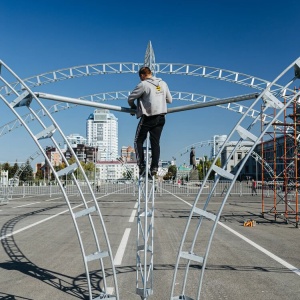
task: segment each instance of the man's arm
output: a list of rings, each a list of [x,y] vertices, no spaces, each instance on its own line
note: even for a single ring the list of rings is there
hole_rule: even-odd
[[[168,103],[172,103],[172,97],[169,89],[167,83],[166,86],[166,102]]]
[[[134,102],[135,100],[140,98],[142,95],[144,91],[144,89],[142,83],[139,83],[136,87],[131,93],[128,98],[128,103],[130,107],[134,109],[138,107],[136,105]]]

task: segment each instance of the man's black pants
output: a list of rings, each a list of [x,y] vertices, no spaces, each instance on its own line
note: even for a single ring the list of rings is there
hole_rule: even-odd
[[[136,132],[134,143],[135,150],[137,159],[137,165],[141,166],[145,165],[143,144],[147,137],[147,133],[150,132],[150,141],[152,154],[151,169],[158,168],[158,164],[160,155],[160,139],[161,135],[165,122],[165,115],[145,116],[144,114],[140,119]]]

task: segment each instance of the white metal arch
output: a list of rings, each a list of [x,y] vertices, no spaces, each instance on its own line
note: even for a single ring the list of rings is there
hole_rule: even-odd
[[[0,99],[19,120],[43,155],[47,164],[51,170],[67,204],[77,235],[82,255],[84,268],[86,273],[87,287],[87,291],[89,300],[95,300],[109,298],[117,300],[119,297],[116,275],[111,248],[103,218],[96,198],[90,183],[73,149],[58,124],[40,101],[35,95],[26,85],[5,63],[0,60],[0,82],[4,83],[9,91],[6,95],[0,95]],[[66,167],[60,171],[56,171],[39,140],[47,139],[51,145],[57,149]],[[62,183],[68,174],[71,177],[77,189],[78,199],[82,202],[78,205],[72,205]],[[39,128],[31,128],[26,123],[18,112],[18,110],[28,109],[35,117],[38,122]],[[60,148],[54,134],[64,141],[75,160],[74,164],[70,165]],[[91,270],[95,267],[95,263],[100,266],[102,279],[98,286],[94,289],[91,283],[92,279],[92,275]],[[114,289],[115,295],[110,295],[105,273],[104,260],[111,266],[113,274],[111,283]],[[84,182],[88,190],[86,195],[83,193],[81,185],[74,174],[77,169],[82,173]],[[18,81],[23,87],[22,93],[17,91],[9,83],[7,78],[11,77]],[[43,122],[32,108],[34,105],[40,107],[48,118]],[[91,247],[90,240],[87,245],[86,239],[87,235],[91,237],[95,244]],[[79,230],[83,225],[87,226],[85,231]],[[93,268],[90,267],[93,263]]]
[[[261,132],[259,136],[253,135],[253,129],[260,125],[260,120],[262,116],[259,116],[249,124],[246,119],[246,114],[244,114],[235,126],[220,149],[211,166],[205,178],[193,205],[188,219],[179,250],[173,280],[171,294],[171,300],[187,299],[192,300],[200,299],[204,274],[213,237],[225,204],[230,194],[232,188],[247,160],[256,146],[272,125],[272,121],[268,123]],[[273,121],[280,117],[289,105],[298,100],[300,92],[287,95],[286,91],[296,78],[300,78],[296,71],[300,69],[300,58],[299,58],[283,71],[260,95],[249,108],[250,109],[259,103],[263,108],[263,114],[268,114],[273,116]],[[235,153],[243,140],[249,140],[253,142],[253,145],[238,168],[236,174],[229,173],[226,169],[228,162]],[[210,205],[210,201],[221,177],[231,181],[219,208],[214,205]],[[220,157],[225,145],[229,143],[234,134],[238,134],[240,139],[235,147],[230,154],[223,167],[219,167],[215,164]],[[212,172],[217,174],[214,184],[204,204],[197,202],[202,194],[203,188]],[[187,288],[190,276],[193,278],[197,277],[199,281],[198,287],[194,295],[189,294],[193,292]],[[286,82],[280,92],[277,88],[278,84],[281,80]],[[196,271],[191,272],[191,263],[200,265]],[[293,67],[295,70],[294,75],[289,78],[287,83],[286,80],[286,75],[290,74]],[[183,271],[179,274],[179,265],[184,265]],[[195,216],[198,222],[190,222]],[[273,89],[277,91],[274,94],[269,91]],[[299,215],[296,219],[297,226],[299,221]],[[194,236],[192,237],[187,235],[188,232]],[[211,232],[207,236],[207,230]]]
[[[280,97],[285,95],[287,91],[292,92],[294,90],[289,89],[289,85],[283,86],[278,83],[276,79],[273,83],[251,76],[226,70],[197,65],[181,64],[162,64],[154,64],[156,73],[194,76],[221,80],[246,86],[262,91],[261,95],[255,102],[255,104],[260,101],[269,108],[271,106],[278,108],[280,101],[275,101],[278,93]],[[11,84],[6,81],[0,88],[0,97],[6,98],[2,95],[9,96],[16,91],[29,91],[29,87],[33,87],[40,86],[45,84],[73,78],[77,78],[85,76],[109,74],[136,73],[142,64],[132,63],[111,63],[109,64],[101,64],[80,66],[51,72],[42,74],[23,81],[19,80]],[[173,296],[173,286],[172,291],[171,299],[193,299],[185,295],[186,293],[186,280],[191,260],[203,264],[197,298],[199,299],[206,261],[216,224],[232,187],[230,186],[221,206],[219,212],[215,215],[207,210],[211,194],[209,196],[203,210],[197,207],[198,198],[196,198],[193,208],[191,212],[191,217],[194,213],[201,217],[199,225],[196,229],[196,233],[192,244],[191,251],[182,251],[185,240],[185,234],[180,250],[178,260],[182,258],[187,260],[186,270],[186,275],[184,275],[184,281],[180,296]],[[194,254],[194,248],[202,222],[205,218],[215,221],[209,241],[205,256],[202,258]],[[241,121],[237,124],[233,131],[240,133],[242,139],[249,138],[257,142],[258,139],[250,132],[253,126],[260,118],[264,119],[269,115],[265,113],[262,115],[256,116],[250,126],[246,126],[246,129],[240,125]],[[228,177],[234,182],[237,177],[233,177],[224,170],[213,165],[209,171],[205,180],[207,180],[209,174],[212,170],[221,176]],[[27,99],[25,93],[18,93],[16,101],[25,101],[27,107],[27,102],[32,100]],[[250,110],[255,108],[253,103],[248,109],[246,113],[242,115],[241,120],[244,120]],[[178,270],[178,265],[177,263],[174,278],[174,283],[176,278],[176,274]],[[38,101],[36,96],[30,91],[31,96]],[[279,116],[285,108],[280,107]],[[267,125],[271,127],[271,122]],[[198,195],[201,194],[201,188]],[[293,102],[293,99],[288,100]],[[275,120],[275,117],[270,119]],[[25,121],[22,126],[25,126]],[[217,179],[216,184],[219,184]],[[233,132],[228,138],[232,136]],[[85,211],[89,214],[91,212]],[[189,227],[189,222],[187,228]]]
[[[124,74],[137,73],[140,67],[145,63],[123,62],[118,63],[106,63],[90,64],[66,68],[44,73],[23,79],[23,82],[30,88],[32,88],[69,79],[99,75],[112,74]],[[157,63],[152,65],[155,66],[155,73],[160,74],[183,75],[214,79],[237,84],[245,86],[262,91],[271,83],[266,80],[257,77],[234,71],[218,68],[200,65],[188,64],[162,63]],[[19,82],[9,83],[15,90],[19,91],[23,89],[23,87]],[[5,94],[10,93],[10,89],[5,85],[0,87],[0,94]],[[282,88],[278,83],[273,86],[274,91],[279,90]]]

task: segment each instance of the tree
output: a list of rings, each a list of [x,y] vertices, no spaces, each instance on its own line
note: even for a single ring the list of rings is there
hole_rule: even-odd
[[[10,175],[9,173],[9,178],[12,178],[17,172],[19,168],[18,164],[17,163],[16,161],[14,165],[13,166],[13,167],[10,168],[10,173],[9,171]]]
[[[170,165],[168,168],[168,173],[171,173],[174,180],[176,178],[177,170],[177,169],[176,165]]]
[[[10,166],[8,162],[7,162],[3,164],[2,165],[2,170],[8,171],[9,172],[11,167]]]
[[[27,166],[20,175],[20,180],[24,181],[28,181],[33,180],[33,170],[30,164],[29,160],[27,160],[26,163]]]
[[[205,155],[205,159],[200,159],[199,163],[197,167],[199,175],[199,179],[202,180],[204,179],[204,175],[206,175],[206,174],[210,168],[213,162],[213,158],[212,160],[208,160],[206,156]],[[210,180],[214,180],[215,178],[215,171],[212,171],[210,174],[208,179]],[[221,161],[219,157],[216,162],[216,166],[222,167],[221,166]]]
[[[41,180],[44,179],[44,172],[40,169],[38,170],[37,171],[35,175],[35,179],[37,180]]]

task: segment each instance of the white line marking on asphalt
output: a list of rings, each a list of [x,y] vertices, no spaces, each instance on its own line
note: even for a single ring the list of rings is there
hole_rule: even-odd
[[[31,203],[19,206],[13,207],[11,208],[18,208],[27,206],[39,203],[41,202],[33,202],[35,203]]]
[[[136,210],[133,210],[129,219],[129,222],[133,222],[135,218]]]
[[[242,235],[236,231],[232,229],[226,225],[220,222],[217,223],[222,226],[228,230],[254,247],[264,253],[271,258],[284,266],[289,269],[296,274],[300,276],[300,269],[298,269],[292,265],[282,259],[264,248],[260,246],[254,242]]]
[[[25,230],[40,224],[56,217],[62,214],[69,212],[69,209],[67,209],[55,215],[51,216],[39,221],[24,227],[19,229],[19,230],[14,231],[11,233],[0,237],[0,241],[1,240],[14,235]],[[75,207],[76,208],[83,206],[83,204],[79,204],[79,205],[72,207],[72,211]],[[103,195],[102,197],[97,198],[97,199],[108,196],[108,193],[107,195]],[[88,201],[87,203],[91,202],[92,201]]]
[[[0,240],[4,239],[18,233],[35,226],[49,220],[58,216],[69,211],[70,210],[66,210],[57,214],[44,219],[29,225],[22,228],[18,230],[14,231],[11,233],[0,237]]]
[[[51,198],[47,200],[44,201],[46,202],[51,201],[59,199],[64,199],[62,197],[58,197],[56,198]]]
[[[131,229],[132,228],[126,228],[124,233],[120,244],[118,248],[117,252],[115,256],[114,263],[115,267],[117,265],[121,265],[122,261],[125,251],[129,236]]]
[[[136,202],[134,208],[136,209],[138,206],[138,202]]]
[[[300,276],[300,269],[298,269],[292,265],[282,259],[269,251],[266,249],[260,246],[254,242],[247,238],[241,234],[220,222],[217,223],[222,226],[226,229],[245,241],[274,260],[276,261],[296,274]],[[171,192],[168,192],[180,200],[192,207],[194,205],[192,205]]]

